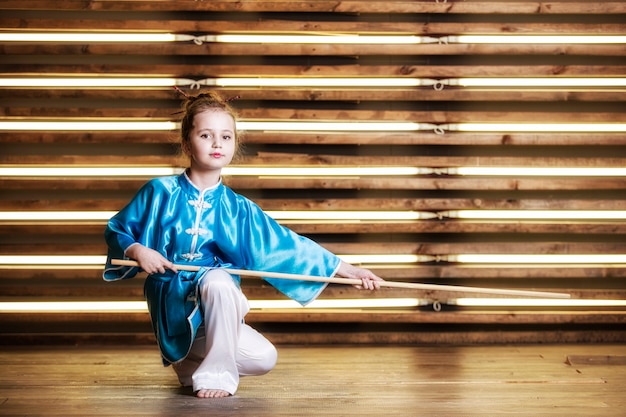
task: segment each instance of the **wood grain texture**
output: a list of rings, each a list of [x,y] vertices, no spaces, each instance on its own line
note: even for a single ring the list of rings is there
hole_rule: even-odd
[[[203,400],[195,398],[189,390],[180,387],[172,370],[161,366],[156,346],[67,347],[59,348],[34,347],[17,349],[9,346],[0,347],[0,361],[3,371],[0,377],[0,413],[4,415],[37,416],[175,416],[193,414],[248,417],[305,416],[340,416],[421,415],[475,416],[512,414],[520,416],[620,416],[626,406],[622,389],[626,381],[622,366],[598,364],[592,366],[564,363],[569,355],[625,355],[624,347],[619,345],[573,345],[563,344],[460,347],[439,346],[435,347],[411,346],[398,347],[278,346],[279,356],[277,367],[265,376],[243,378],[236,396],[223,399]]]

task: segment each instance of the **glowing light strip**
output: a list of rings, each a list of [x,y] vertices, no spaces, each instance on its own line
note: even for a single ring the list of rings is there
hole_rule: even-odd
[[[224,168],[222,172],[224,176],[295,177],[324,176],[339,177],[386,176],[411,176],[432,174],[434,170],[430,168],[412,167],[280,167],[244,167],[230,166]],[[182,172],[184,168],[170,167],[75,167],[71,166],[63,167],[29,166],[0,166],[0,177],[50,177],[57,176],[61,177],[81,176],[147,176],[176,175]]]
[[[414,298],[376,298],[372,299],[317,299],[304,307],[293,300],[249,300],[251,309],[292,309],[296,308],[303,309],[330,309],[353,308],[411,308],[427,304],[426,300],[422,300]]]
[[[7,131],[168,131],[177,130],[179,126],[178,123],[167,121],[109,121],[105,120],[93,121],[84,121],[78,120],[76,121],[0,121],[0,130]]]
[[[98,266],[101,268],[105,264],[107,257],[100,255],[0,255],[0,267],[12,266],[16,266],[20,265],[24,266],[47,265],[53,266],[58,265]]]
[[[105,32],[101,33],[87,32],[45,32],[37,33],[17,32],[13,33],[9,32],[0,32],[0,42],[82,42],[80,43],[91,42],[132,43],[152,43],[184,41],[194,40],[196,37],[189,35],[180,35],[169,33],[141,33],[133,32],[121,33]]]
[[[450,43],[473,44],[619,44],[626,43],[626,36],[620,35],[457,35],[455,36],[447,36],[441,39]]]
[[[199,45],[205,42],[225,43],[282,44],[375,44],[380,45],[403,44],[412,45],[426,43],[495,44],[617,44],[626,43],[626,36],[618,35],[452,35],[440,37],[434,37],[410,35],[376,35],[354,34],[298,34],[292,33],[270,34],[211,34],[196,36],[185,34],[133,32],[42,32],[38,33],[20,32],[0,32],[0,42],[117,42],[128,43],[193,41]]]
[[[207,85],[215,85],[223,87],[343,87],[407,87],[428,86],[436,84],[436,80],[409,78],[400,77],[392,78],[358,78],[360,77],[348,78],[277,78],[217,78],[213,80],[204,80]]]
[[[626,220],[626,211],[622,210],[452,210],[437,213],[442,217],[465,219],[485,219],[489,220],[502,219],[541,219],[564,220]]]
[[[302,131],[306,132],[333,131],[365,132],[374,131],[409,131],[430,130],[434,129],[436,125],[408,122],[323,122],[301,121],[239,121],[237,125],[238,129],[246,131]],[[0,121],[0,131],[144,131],[170,131],[179,129],[179,123],[164,121],[133,122],[129,121],[78,121]]]
[[[329,176],[335,177],[388,176],[408,176],[436,174],[478,176],[557,176],[580,177],[617,177],[626,176],[626,167],[470,167],[461,167],[439,168],[401,166],[381,167],[261,167],[243,166],[228,166],[223,169],[224,176],[292,177]],[[0,177],[32,177],[113,176],[143,176],[148,177],[180,174],[184,168],[164,166],[140,167],[135,166],[129,167],[92,166],[88,167],[74,166],[58,166],[54,167],[44,166],[0,165]]]
[[[0,221],[71,221],[108,221],[112,216],[116,214],[116,211],[2,211],[0,214]]]
[[[327,131],[356,131],[360,132],[381,131],[410,132],[424,130],[432,130],[435,126],[431,124],[427,124],[410,122],[325,122],[303,121],[242,121],[237,123],[237,127],[245,131]]]
[[[15,313],[136,313],[145,314],[149,312],[145,301],[39,301],[37,302],[0,302],[0,314]],[[273,310],[314,309],[344,309],[413,308],[430,304],[428,300],[412,298],[378,298],[374,299],[317,299],[305,307],[292,300],[249,300],[250,308],[254,310],[260,310],[269,309]],[[621,308],[626,307],[626,300],[612,299],[545,299],[535,298],[531,299],[515,298],[458,298],[447,300],[444,304],[468,307],[536,307],[585,308],[595,307],[614,308]]]
[[[59,77],[51,78],[40,77],[16,78],[0,78],[0,87],[95,87],[165,87],[191,85],[195,83],[195,80],[174,78],[152,77],[135,77],[131,78],[115,77],[110,78],[100,77],[77,77],[71,78],[63,78]]]
[[[458,254],[441,256],[441,259],[449,262],[453,262],[473,264],[481,263],[486,264],[496,263],[501,264],[583,264],[626,264],[626,254]]]
[[[427,255],[399,254],[361,254],[357,255],[337,255],[346,262],[354,264],[413,264],[423,262],[431,262],[437,259],[433,256]]]
[[[510,298],[506,299],[498,298],[459,298],[454,300],[448,300],[447,304],[470,307],[567,307],[626,307],[626,300],[604,299],[537,299]]]
[[[439,81],[443,84],[448,85],[467,87],[622,87],[626,86],[626,78],[564,78],[556,77],[544,78],[538,77],[536,78],[464,78],[444,80]]]
[[[74,77],[18,77],[0,78],[0,87],[21,88],[40,88],[44,87],[59,88],[69,88],[86,87],[99,88],[106,87],[133,88],[180,86],[260,87],[314,87],[319,88],[338,87],[342,88],[355,87],[412,87],[442,85],[462,87],[618,87],[626,87],[626,78],[609,77],[605,78],[562,78],[558,77],[546,78],[477,78],[425,79],[401,77],[386,78],[382,77],[345,77],[341,78],[321,77],[223,77],[198,80],[167,77],[124,77],[76,76]]]
[[[93,269],[94,265],[98,269],[102,269],[106,261],[106,256],[102,255],[0,255],[0,268],[8,268],[27,269],[39,266],[49,267],[60,266],[67,266],[90,267],[84,269]],[[372,263],[391,264],[396,263],[403,264],[423,262],[429,262],[435,260],[435,256],[424,255],[402,254],[361,254],[341,255],[340,253],[339,257],[347,262],[360,264],[365,263]]]
[[[431,168],[403,166],[394,166],[386,167],[382,166],[360,167],[258,167],[236,166],[225,167],[223,171],[224,175],[241,176],[286,176],[290,177],[305,176],[346,176],[350,177],[357,176],[405,176],[426,175],[431,174],[435,171]]]
[[[410,44],[433,43],[438,42],[437,38],[424,37],[411,35],[351,35],[347,34],[311,35],[283,34],[271,34],[267,35],[253,34],[224,34],[222,35],[207,35],[198,38],[204,41],[223,43],[243,43],[266,44],[374,44]]]
[[[145,301],[63,301],[49,302],[42,301],[38,302],[0,302],[0,313],[147,313],[148,309]]]
[[[95,177],[100,176],[104,177],[119,176],[129,176],[146,177],[176,175],[182,173],[183,168],[171,167],[99,167],[95,166],[91,167],[56,167],[0,166],[0,177]]]
[[[393,220],[398,221],[404,221],[437,218],[437,213],[410,211],[298,211],[266,211],[267,214],[276,220],[280,221],[285,220],[344,220],[363,221],[370,220],[389,221]],[[113,211],[0,211],[0,221],[107,221],[117,212]]]
[[[626,176],[626,167],[506,167],[502,166],[498,167],[489,166],[491,167],[469,166],[471,167],[453,167],[440,169],[440,172],[450,175],[479,176],[569,176],[575,177],[606,176]]]
[[[535,132],[539,133],[556,132],[594,132],[617,133],[622,133],[626,132],[626,123],[457,123],[455,124],[449,124],[441,126],[441,128],[453,131],[468,132]]]
[[[349,220],[364,221],[369,220],[390,221],[392,220],[401,221],[427,219],[437,218],[437,214],[428,212],[406,211],[384,211],[380,212],[374,211],[266,211],[267,214],[277,220]]]
[[[591,132],[622,133],[626,132],[626,123],[459,123],[436,125],[427,123],[405,122],[327,122],[305,121],[244,121],[237,122],[238,129],[246,131],[272,131],[317,133],[321,131],[326,132],[396,132],[439,131],[443,134],[446,130],[464,132],[534,132],[538,133],[567,132]],[[39,121],[35,120],[9,121],[0,121],[0,131],[170,131],[179,129],[179,123],[168,121],[111,121],[107,120],[93,121],[78,120],[74,121]]]
[[[340,220],[361,221],[410,221],[439,218],[478,219],[490,220],[507,219],[526,220],[530,219],[573,220],[626,220],[626,211],[622,210],[453,210],[436,212],[418,211],[318,211],[311,210],[305,211],[293,211],[282,210],[265,212],[277,221],[294,220],[303,220],[312,221],[317,220],[336,221]],[[64,221],[107,221],[117,212],[113,211],[0,211],[0,221],[41,221],[45,222]]]
[[[37,302],[0,302],[0,313],[134,313],[148,313],[146,301],[39,301]],[[288,309],[361,309],[378,308],[412,308],[428,304],[427,300],[412,298],[378,298],[374,299],[316,299],[305,307],[292,300],[249,300],[250,309],[257,310],[269,309],[273,310]]]

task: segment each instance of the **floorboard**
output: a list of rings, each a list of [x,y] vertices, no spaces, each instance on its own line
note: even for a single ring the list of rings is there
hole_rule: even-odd
[[[254,417],[277,416],[501,416],[513,415],[544,416],[626,416],[626,401],[623,392],[626,382],[626,368],[621,361],[601,360],[571,361],[567,358],[591,358],[624,357],[626,346],[620,345],[418,346],[286,346],[279,346],[279,360],[275,370],[264,376],[243,378],[236,396],[223,399],[196,399],[190,390],[180,387],[172,370],[161,366],[156,346],[107,347],[29,346],[0,346],[0,416],[165,416],[200,415]]]

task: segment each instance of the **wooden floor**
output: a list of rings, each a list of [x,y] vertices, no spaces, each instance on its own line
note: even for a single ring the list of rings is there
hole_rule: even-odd
[[[244,378],[236,395],[225,399],[196,399],[190,391],[179,386],[172,370],[161,366],[156,346],[110,347],[0,347],[0,416],[176,416],[197,415],[254,417],[273,416],[498,416],[508,415],[548,416],[626,416],[626,345],[522,345],[517,346],[422,347],[404,346],[279,346],[279,361],[275,369],[265,376]]]

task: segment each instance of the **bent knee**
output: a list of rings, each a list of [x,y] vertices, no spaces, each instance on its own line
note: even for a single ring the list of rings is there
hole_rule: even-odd
[[[262,369],[264,374],[272,370],[276,366],[278,355],[277,349],[272,345],[266,349],[264,353],[264,358],[263,362],[264,366]]]
[[[244,359],[240,358],[240,362],[238,364],[240,375],[245,376],[262,375],[271,371],[276,366],[278,354],[276,349],[273,345],[269,345],[262,350],[256,350],[254,353],[254,357],[248,356]]]
[[[217,269],[215,270],[211,270],[204,274],[201,280],[200,285],[200,290],[204,292],[226,290],[238,290],[237,286],[232,276],[228,272],[221,270]]]

